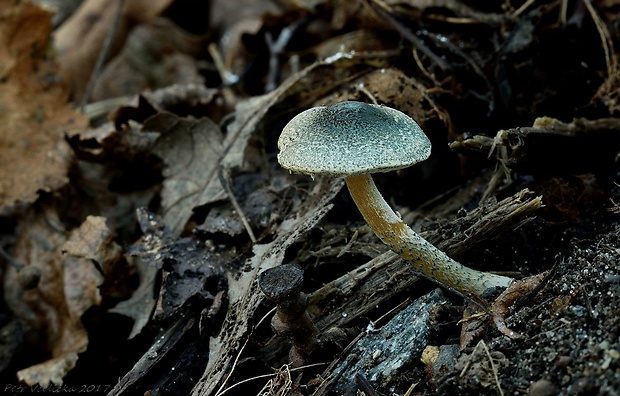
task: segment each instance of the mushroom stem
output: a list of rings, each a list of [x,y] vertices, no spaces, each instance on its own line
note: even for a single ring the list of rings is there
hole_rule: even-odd
[[[433,279],[465,295],[473,294],[480,295],[488,288],[499,287],[505,288],[511,284],[513,280],[508,277],[477,271],[459,264],[413,231],[390,207],[379,192],[370,174],[365,173],[345,177],[346,184],[355,203],[369,226],[381,240],[404,259],[413,265],[415,269],[423,275]]]

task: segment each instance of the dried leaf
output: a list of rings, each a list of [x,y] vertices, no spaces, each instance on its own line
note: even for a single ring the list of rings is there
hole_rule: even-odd
[[[50,208],[43,208],[39,211],[31,210],[29,215],[25,220],[13,253],[15,260],[24,265],[37,267],[42,274],[37,288],[24,291],[16,280],[17,275],[15,270],[11,268],[7,273],[4,280],[5,300],[13,314],[29,327],[29,335],[35,338],[38,348],[48,352],[51,360],[23,372],[24,379],[30,385],[45,385],[51,383],[57,384],[59,379],[74,365],[77,354],[84,351],[88,344],[88,337],[80,318],[86,310],[100,302],[98,286],[102,284],[103,278],[90,260],[69,256],[62,253],[63,246],[67,240],[65,232],[56,226],[61,224],[54,210]],[[80,235],[76,231],[73,236]]]
[[[158,132],[162,134],[157,143],[154,152],[163,159],[167,167],[164,172],[165,179],[162,194],[162,208],[164,223],[176,236],[181,233],[194,208],[225,198],[225,192],[217,176],[218,169],[222,166],[231,169],[237,169],[243,166],[249,139],[265,116],[274,105],[291,100],[301,106],[316,100],[331,88],[342,83],[347,76],[332,79],[326,77],[326,71],[333,71],[341,67],[345,68],[355,64],[364,64],[372,59],[372,55],[341,54],[336,57],[314,63],[288,79],[275,90],[267,94],[253,97],[238,102],[235,109],[235,119],[228,128],[225,139],[217,126],[211,121],[207,119],[194,120],[184,119],[169,113],[162,112],[145,121],[143,131]],[[306,86],[317,83],[318,87],[309,93]]]
[[[96,101],[122,96],[131,95],[144,91],[177,84],[189,84],[204,85],[204,79],[199,72],[196,58],[202,49],[203,44],[201,38],[190,34],[177,26],[171,21],[165,18],[155,18],[153,21],[136,26],[129,34],[120,53],[107,64],[97,79],[91,100]]]
[[[278,1],[270,0],[257,1],[253,0],[238,0],[234,2],[215,0],[212,7],[211,24],[216,27],[221,33],[217,49],[221,52],[226,70],[236,75],[241,74],[251,60],[251,52],[254,48],[248,48],[243,36],[256,34],[262,29],[264,16],[268,14],[277,15],[281,13],[281,5]]]
[[[155,306],[157,307],[153,315],[158,319],[164,319],[171,316],[190,299],[196,296],[204,300],[210,300],[226,285],[222,268],[233,259],[223,251],[218,251],[196,239],[174,237],[159,217],[142,208],[136,212],[144,236],[127,251],[135,258],[140,274],[140,286],[130,299],[119,304],[112,311],[135,319],[134,325],[130,338],[138,334],[151,317]],[[154,289],[156,277],[159,273],[163,270],[162,283],[157,301],[152,297],[158,292]]]
[[[0,130],[0,209],[12,206],[18,202],[30,203],[36,200],[38,190],[52,191],[64,185],[69,180],[66,175],[71,159],[70,150],[62,138],[66,129],[79,128],[87,125],[87,120],[76,113],[67,103],[66,89],[56,81],[56,67],[47,52],[51,26],[51,14],[28,2],[16,2],[9,0],[0,0],[0,78],[2,85],[0,92],[0,121],[3,126]]]
[[[63,244],[63,251],[73,256],[87,259],[95,261],[104,269],[110,264],[118,260],[122,252],[122,248],[114,242],[114,236],[107,226],[105,218],[98,216],[88,216],[78,229],[73,231],[68,241]]]
[[[169,249],[171,238],[169,230],[161,224],[161,220],[144,208],[139,208],[136,212],[137,218],[144,236],[128,249],[127,253],[135,258],[134,262],[139,278],[140,284],[129,299],[122,301],[109,311],[124,315],[134,320],[131,333],[128,337],[130,339],[139,334],[149,321],[157,302],[155,288],[160,271],[164,261],[171,256]]]
[[[373,71],[355,80],[349,85],[345,87],[346,91],[340,92],[330,99],[334,102],[349,100],[359,100],[363,101],[369,99],[396,108],[412,117],[425,130],[434,128],[433,123],[439,122],[442,128],[451,126],[450,117],[446,110],[438,107],[429,94],[429,89],[420,82],[406,75],[401,71],[392,67],[388,67]]]
[[[318,44],[313,50],[318,59],[326,59],[339,53],[363,52],[374,51],[383,51],[387,49],[395,50],[399,44],[393,40],[391,36],[364,29],[360,29],[345,33],[325,40]]]
[[[278,220],[279,216],[278,208],[281,203],[271,185],[256,187],[249,180],[244,188],[257,188],[246,196],[241,195],[236,197],[239,202],[239,207],[242,213],[238,213],[232,204],[228,203],[211,208],[203,224],[196,227],[195,231],[211,234],[223,233],[232,236],[243,234],[247,232],[243,224],[242,215],[247,221],[248,225],[256,234],[260,234],[271,224]]]
[[[164,223],[176,235],[180,234],[195,207],[213,202],[225,198],[225,193],[216,175],[221,159],[224,154],[222,133],[217,125],[207,118],[196,120],[184,119],[170,113],[162,112],[148,119],[145,123],[143,129],[147,131],[154,131],[162,133],[153,150],[166,163],[162,194],[162,210]]]
[[[57,50],[63,73],[67,78],[73,94],[76,98],[81,99],[105,39],[113,26],[118,6],[118,0],[88,0],[83,2],[79,9],[55,32],[55,46]],[[140,22],[146,22],[158,15],[170,4],[171,0],[134,0],[126,1],[112,39],[109,56],[111,57],[119,51],[127,37],[133,25]]]
[[[174,242],[172,247],[174,260],[168,263],[169,270],[164,271],[161,290],[157,308],[155,312],[156,317],[169,317],[193,297],[199,297],[202,306],[210,305],[219,288],[225,284],[225,279],[223,275],[223,266],[231,261],[231,257],[215,251],[199,241],[186,239],[181,239]],[[212,290],[208,290],[208,285],[215,285]]]
[[[70,353],[65,355],[45,361],[45,362],[26,368],[17,372],[17,378],[30,386],[38,385],[42,388],[34,388],[36,389],[60,389],[65,376],[76,364],[78,360],[78,353]]]
[[[138,287],[129,299],[121,301],[113,308],[109,310],[109,312],[123,315],[133,319],[133,327],[127,339],[131,339],[138,335],[150,320],[157,301],[155,297],[155,286],[157,276],[160,272],[158,268],[144,263],[144,260],[137,258],[134,263],[136,268],[140,283]]]
[[[333,88],[340,85],[346,80],[350,79],[352,65],[369,64],[375,59],[376,54],[356,53],[339,53],[327,59],[321,60],[314,63],[285,80],[278,88],[267,94],[251,97],[238,102],[235,108],[235,120],[228,128],[225,144],[226,152],[223,163],[229,168],[234,169],[243,165],[246,146],[250,136],[271,108],[280,103],[294,103],[297,108],[302,108],[311,104],[320,98]]]

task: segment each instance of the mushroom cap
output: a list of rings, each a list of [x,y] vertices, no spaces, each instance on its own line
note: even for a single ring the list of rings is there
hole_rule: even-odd
[[[341,176],[378,172],[384,172],[408,167],[429,157],[431,149],[430,141],[416,122],[404,113],[386,106],[367,104],[362,102],[346,101],[332,105],[315,107],[296,115],[284,128],[278,142],[279,153],[278,160],[281,166],[292,171],[308,174],[327,174]]]

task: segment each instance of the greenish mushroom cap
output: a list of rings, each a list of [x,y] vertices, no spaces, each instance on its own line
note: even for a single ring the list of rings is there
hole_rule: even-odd
[[[284,128],[278,142],[279,153],[278,160],[281,166],[292,171],[308,174],[327,174],[340,176],[389,171],[404,168],[429,158],[432,144],[417,123],[407,115],[399,111],[385,106],[368,104],[362,102],[346,101],[332,105],[311,108],[295,116]]]

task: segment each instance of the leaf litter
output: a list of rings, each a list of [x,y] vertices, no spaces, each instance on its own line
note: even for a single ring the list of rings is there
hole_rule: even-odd
[[[29,2],[0,1],[0,78],[0,116],[3,122],[0,173],[3,304],[0,309],[0,376],[8,386],[56,386],[94,384],[105,394],[325,394],[362,392],[366,394],[544,394],[606,394],[618,388],[617,282],[618,270],[618,102],[617,11],[613,2],[508,2],[490,5],[432,0],[423,2],[368,0],[353,1],[175,2],[113,2],[85,1],[77,11],[61,10],[51,41],[52,16]],[[429,306],[412,330],[429,335],[387,377],[373,374],[399,339],[403,312],[437,292],[435,283],[421,278],[376,239],[363,222],[337,180],[313,179],[285,173],[275,162],[277,136],[283,125],[301,109],[346,100],[358,100],[395,107],[416,118],[434,144],[432,159],[407,170],[376,176],[379,187],[408,224],[450,255],[475,268],[506,273],[521,280],[502,295],[460,296],[444,288],[447,300]],[[319,330],[320,347],[301,368],[290,359],[290,341],[269,328],[273,305],[263,299],[255,280],[262,271],[291,261],[305,269],[306,310]],[[101,70],[92,70],[101,53],[107,55]],[[88,100],[84,115],[73,109]],[[359,349],[371,352],[360,361]]]

